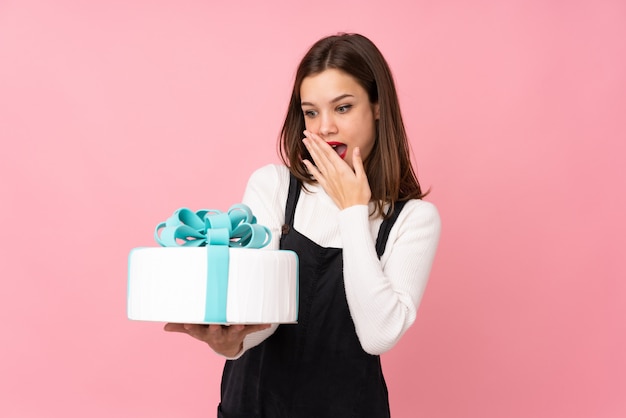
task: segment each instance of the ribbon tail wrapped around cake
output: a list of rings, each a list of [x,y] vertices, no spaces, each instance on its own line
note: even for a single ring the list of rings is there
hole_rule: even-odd
[[[258,224],[250,209],[242,204],[232,206],[226,214],[216,210],[202,210],[194,212],[186,208],[178,209],[164,222],[157,225],[154,235],[159,247],[134,248],[129,255],[127,310],[129,319],[166,322],[189,323],[251,324],[256,323],[292,323],[297,321],[298,303],[298,257],[293,251],[264,249],[271,240],[271,233],[267,227]]]

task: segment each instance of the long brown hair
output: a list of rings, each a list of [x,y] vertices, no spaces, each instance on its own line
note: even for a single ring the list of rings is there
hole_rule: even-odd
[[[302,142],[305,123],[301,105],[300,89],[303,79],[331,68],[340,70],[353,77],[366,91],[372,104],[378,103],[380,116],[376,123],[376,139],[373,149],[364,162],[365,169],[372,194],[372,199],[376,204],[374,212],[386,218],[393,214],[394,202],[422,198],[423,194],[410,160],[410,150],[393,78],[388,64],[376,46],[367,38],[358,34],[340,34],[323,38],[315,43],[306,54],[298,67],[285,121],[282,127],[279,148],[281,158],[296,178],[306,185],[314,182],[300,160],[309,155]],[[391,204],[388,212],[383,211],[385,204]]]

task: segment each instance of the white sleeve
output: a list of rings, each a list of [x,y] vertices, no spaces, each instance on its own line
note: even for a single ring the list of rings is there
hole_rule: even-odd
[[[375,249],[375,239],[371,233],[368,216],[368,206],[362,205],[349,207],[340,212],[339,217],[340,228],[343,244],[344,280],[347,300],[356,331],[363,349],[370,354],[381,354],[391,349],[414,322],[419,304],[427,283],[440,235],[440,219],[436,207],[430,203],[420,200],[413,200],[406,203],[391,231],[383,257],[379,261]]]
[[[267,165],[256,170],[251,176],[248,182],[243,198],[242,202],[249,206],[257,220],[258,224],[264,225],[270,229],[272,236],[271,242],[263,249],[271,249],[275,250],[279,249],[279,245],[282,227],[285,219],[285,204],[287,196],[289,181],[289,172],[286,166],[272,165]]]
[[[250,207],[259,224],[267,226],[273,235],[271,241],[265,249],[278,249],[280,240],[282,226],[284,222],[284,212],[289,180],[289,173],[287,167],[275,165],[267,165],[255,171],[250,177],[241,202]],[[270,328],[247,335],[243,342],[243,349],[236,355],[228,359],[236,359],[240,357],[249,349],[259,344],[275,332],[279,325],[273,324]]]

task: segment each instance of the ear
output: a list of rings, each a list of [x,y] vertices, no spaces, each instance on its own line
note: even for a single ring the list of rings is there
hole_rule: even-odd
[[[380,118],[380,108],[379,103],[375,103],[373,106],[374,119],[377,120],[381,119]]]

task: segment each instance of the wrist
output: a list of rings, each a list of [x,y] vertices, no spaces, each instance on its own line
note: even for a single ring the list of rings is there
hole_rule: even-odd
[[[216,353],[228,359],[232,359],[236,358],[243,349],[243,342],[236,346],[230,347],[217,349],[213,347],[211,347]]]

